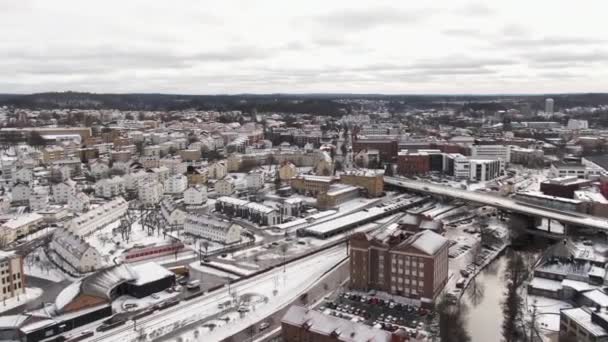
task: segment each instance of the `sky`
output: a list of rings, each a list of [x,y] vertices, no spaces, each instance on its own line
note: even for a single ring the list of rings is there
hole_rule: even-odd
[[[397,94],[472,94],[608,92],[608,0],[530,0],[488,1],[440,0],[425,1],[289,0],[206,1],[116,0],[0,0],[0,93],[30,93],[52,91],[82,91],[104,93],[236,94],[243,93],[374,93]]]

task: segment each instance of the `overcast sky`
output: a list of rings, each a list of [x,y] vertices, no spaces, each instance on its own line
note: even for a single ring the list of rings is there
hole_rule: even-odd
[[[608,92],[608,1],[602,0],[524,0],[469,1],[451,0],[413,1],[259,0],[234,1],[86,0],[0,0],[0,93],[24,93],[48,91],[147,92],[201,94],[338,92],[343,93],[519,93]]]

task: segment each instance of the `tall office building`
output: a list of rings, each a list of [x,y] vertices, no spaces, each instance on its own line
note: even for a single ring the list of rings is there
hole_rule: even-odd
[[[545,113],[551,115],[554,113],[554,100],[551,98],[547,98],[545,101]]]

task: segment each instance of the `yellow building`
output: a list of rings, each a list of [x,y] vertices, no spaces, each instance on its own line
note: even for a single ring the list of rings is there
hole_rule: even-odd
[[[279,169],[279,179],[283,181],[291,179],[297,176],[297,169],[295,165],[293,163],[289,162],[285,162]]]
[[[51,147],[47,147],[43,148],[42,153],[43,163],[48,164],[49,164],[55,161],[64,159],[65,157],[65,152],[63,148],[58,146],[49,146]]]
[[[322,193],[326,193],[331,185],[334,181],[334,177],[328,177],[309,175],[299,175],[293,178],[292,178],[290,182],[292,189],[299,193],[308,195],[312,196],[316,196]]]
[[[350,185],[362,187],[366,190],[369,197],[378,197],[383,195],[383,190],[384,186],[383,181],[383,172],[365,171],[354,171],[340,174],[340,179],[342,183]]]

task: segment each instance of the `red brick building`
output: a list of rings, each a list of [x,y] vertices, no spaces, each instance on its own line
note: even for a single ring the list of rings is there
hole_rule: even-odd
[[[372,289],[383,291],[396,295],[417,299],[435,300],[447,282],[448,276],[448,240],[442,236],[429,230],[425,230],[409,237],[398,229],[396,232],[384,237],[375,236],[359,233],[352,236],[350,240],[350,284],[352,288],[364,291]]]
[[[397,172],[402,175],[419,175],[428,173],[431,169],[430,157],[428,153],[424,152],[414,153],[410,153],[406,151],[398,152],[397,168]]]
[[[353,152],[356,154],[365,149],[370,150],[378,150],[380,159],[383,162],[393,162],[396,160],[398,151],[398,144],[397,140],[386,140],[366,139],[362,139],[353,141]]]

